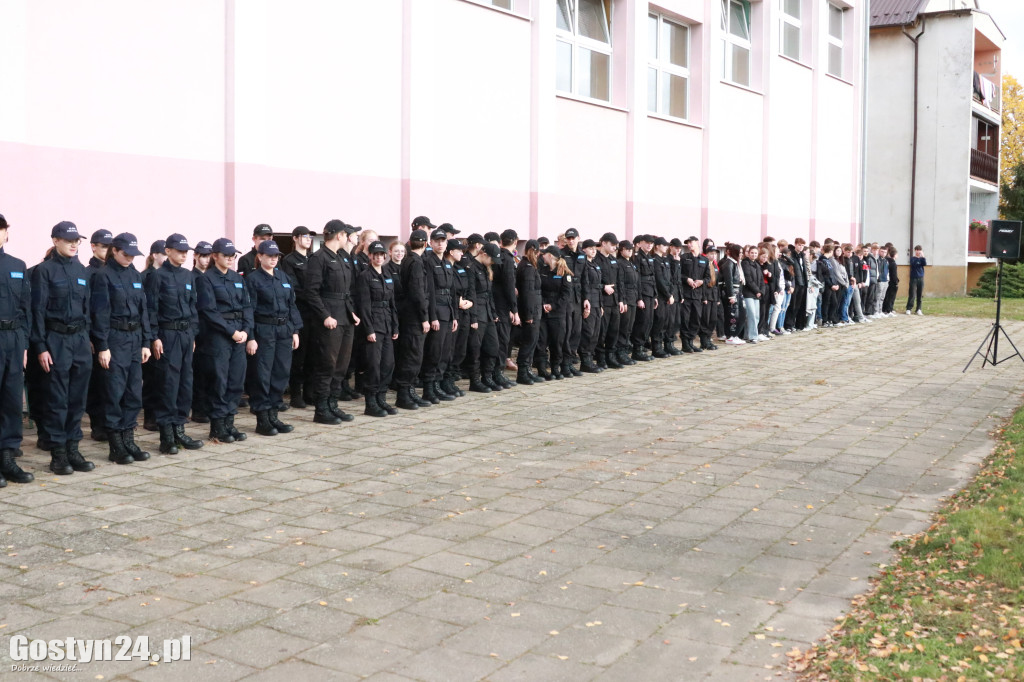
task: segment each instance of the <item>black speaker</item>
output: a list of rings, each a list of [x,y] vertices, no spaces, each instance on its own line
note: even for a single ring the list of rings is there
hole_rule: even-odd
[[[1022,221],[992,220],[989,231],[986,256],[990,258],[1005,259],[1016,259],[1020,258],[1022,227]]]

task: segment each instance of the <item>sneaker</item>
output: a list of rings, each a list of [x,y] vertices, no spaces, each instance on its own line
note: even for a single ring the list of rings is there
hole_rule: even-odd
[[[916,313],[917,315],[922,316],[923,316],[923,314],[922,310],[918,309]],[[909,310],[908,313],[909,315]]]
[[[755,338],[756,339],[751,339],[746,341],[746,343],[751,344],[757,344],[759,341],[759,339]]]
[[[911,310],[907,309],[905,312],[906,315],[910,315],[912,314]]]
[[[726,339],[725,343],[728,345],[744,345],[744,341],[736,337]]]

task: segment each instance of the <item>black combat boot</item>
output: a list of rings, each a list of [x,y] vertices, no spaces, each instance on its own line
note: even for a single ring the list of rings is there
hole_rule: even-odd
[[[360,394],[355,391],[349,384],[349,380],[347,376],[342,384],[338,393],[335,397],[340,400],[345,401],[351,401],[360,397]]]
[[[155,432],[160,430],[160,428],[156,421],[154,416],[149,413],[148,411],[144,411],[143,423],[143,427],[145,430]]]
[[[349,422],[355,418],[351,415],[346,413],[338,406],[336,397],[329,397],[327,400],[328,410],[343,422]]]
[[[194,439],[186,434],[183,423],[178,425],[174,425],[174,438],[178,446],[190,450],[196,450],[203,447],[203,441]]]
[[[441,401],[449,402],[455,400],[456,396],[450,394],[445,391],[439,380],[432,380],[431,383],[433,387],[435,396]]]
[[[652,356],[655,358],[662,359],[666,358],[671,357],[668,353],[666,353],[663,347],[663,342],[660,340],[652,340]]]
[[[235,440],[226,424],[226,418],[211,418],[209,439],[223,443],[231,443]]]
[[[469,389],[471,392],[484,393],[489,393],[493,390],[482,381],[481,375],[475,373],[471,375]]]
[[[99,442],[107,442],[109,437],[107,429],[97,421],[91,427],[91,431],[90,436],[92,440]],[[90,415],[90,421],[92,421],[92,417]]]
[[[122,431],[122,442],[124,443],[126,451],[131,455],[135,461],[146,461],[150,459],[150,453],[142,450],[136,443],[134,439],[134,428],[130,428]]]
[[[290,400],[290,404],[292,408],[300,409],[304,409],[308,407],[307,403],[304,398],[301,382],[292,382],[289,390]]]
[[[79,441],[68,440],[66,444],[67,461],[73,470],[77,472],[87,472],[95,469],[95,464],[85,459],[79,450],[78,445]]]
[[[620,369],[624,367],[618,360],[617,356],[615,352],[605,352],[605,359],[608,367],[614,369]]]
[[[173,425],[159,425],[160,437],[160,442],[159,449],[161,453],[172,455],[178,454],[178,450]]]
[[[279,433],[291,433],[295,428],[291,425],[280,421],[278,414],[278,410],[274,409],[268,410],[268,417],[271,424]]]
[[[135,460],[125,447],[123,440],[122,431],[107,431],[109,452],[108,457],[109,461],[122,465],[133,463]]]
[[[49,468],[54,474],[61,475],[70,475],[74,473],[74,469],[70,466],[67,456],[67,449],[63,443],[60,444],[54,443],[51,451],[51,461]]]
[[[542,360],[537,363],[537,369],[538,377],[544,381],[551,381],[555,379],[550,369],[546,360]]]
[[[601,372],[601,370],[596,364],[590,354],[583,354],[581,357],[581,365],[580,370],[584,373],[596,374]]]
[[[631,366],[637,364],[637,361],[631,358],[627,349],[619,349],[617,352],[617,358],[622,365],[627,366]]]
[[[263,410],[256,413],[257,419],[256,433],[265,436],[276,436],[279,432],[270,421],[269,414],[269,410]]]
[[[433,382],[428,380],[424,380],[422,392],[422,399],[432,404],[439,404],[441,400],[439,396],[436,394]]]
[[[665,352],[672,356],[676,356],[681,355],[683,351],[675,347],[673,338],[665,342],[664,347]]]
[[[364,413],[366,416],[377,417],[386,417],[388,413],[378,404],[377,396],[373,394],[367,393],[365,396],[365,408]]]
[[[317,400],[315,404],[314,422],[319,424],[336,425],[341,424],[343,421],[330,410],[327,398]]]
[[[454,394],[458,397],[465,397],[465,392],[457,385],[457,381],[461,378],[458,372],[449,372],[447,378],[448,383],[446,384],[446,388],[454,389]]]
[[[699,353],[703,352],[701,348],[694,346],[692,339],[687,337],[684,341],[684,352]]]
[[[551,374],[554,380],[561,380],[563,379],[561,366],[558,364],[551,364]]]
[[[518,384],[527,385],[533,385],[533,381],[530,374],[528,367],[525,367],[526,363],[525,362],[521,362],[517,371],[517,376],[516,380]]]
[[[504,375],[501,367],[497,366],[494,371],[493,380],[504,389],[508,389],[516,386],[516,383],[510,380]]]
[[[193,409],[190,416],[190,421],[197,423],[210,423],[211,419],[208,415],[199,410]]]
[[[394,415],[398,412],[395,407],[387,403],[387,390],[386,389],[376,393],[377,404],[390,415]]]
[[[703,335],[703,333],[700,337],[701,345],[701,349],[709,351],[713,351],[719,349],[712,341],[709,335]]]
[[[229,414],[225,419],[225,425],[228,431],[229,431],[236,442],[240,442],[246,440],[247,437],[245,433],[239,431],[236,427],[234,422],[235,418],[235,414]]]
[[[28,483],[34,480],[33,474],[23,471],[18,465],[15,460],[15,449],[4,449],[0,451],[0,477],[14,483]]]
[[[653,359],[645,352],[645,348],[641,345],[638,346],[634,346],[632,353],[632,359],[639,362],[647,362]]]
[[[401,409],[410,410],[416,410],[420,407],[418,403],[412,395],[409,387],[405,387],[399,386],[397,390],[395,406]]]

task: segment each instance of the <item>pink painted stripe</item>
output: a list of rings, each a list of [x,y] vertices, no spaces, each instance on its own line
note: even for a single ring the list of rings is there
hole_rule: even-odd
[[[412,12],[413,0],[403,0],[402,11],[402,78],[401,89],[402,113],[401,180],[400,217],[401,227],[400,238],[407,239],[412,219],[411,210],[411,134],[412,104],[411,100],[412,86]]]
[[[530,139],[530,187],[528,221],[530,237],[534,238],[538,237],[539,221],[540,157],[540,104],[543,93],[541,86],[541,70],[543,34],[541,30],[540,13],[540,0],[532,0],[530,11],[533,20],[531,26],[531,66]]]
[[[224,91],[225,96],[224,105],[224,217],[225,235],[237,242],[235,194],[236,185],[235,168],[235,21],[235,0],[225,0],[225,14]]]
[[[709,223],[710,185],[709,177],[711,138],[711,64],[711,37],[705,33],[702,37],[703,43],[703,63],[701,85],[703,90],[702,113],[702,147],[701,151],[702,163],[701,184],[701,233],[702,239],[708,237]],[[706,27],[714,25],[712,18],[712,0],[704,0],[704,19]]]

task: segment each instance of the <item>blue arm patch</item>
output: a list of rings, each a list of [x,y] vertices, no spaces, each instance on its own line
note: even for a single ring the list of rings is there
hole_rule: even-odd
[[[11,272],[10,275],[12,279],[24,279],[24,273],[22,272]]]
[[[192,285],[190,284],[186,284],[185,286],[186,290],[192,291]]]
[[[82,286],[85,286],[87,283],[86,279],[78,278],[77,281],[78,284]]]
[[[384,280],[386,284],[392,284],[393,282],[393,280],[389,278]]]
[[[290,283],[284,282],[282,284],[283,288],[290,289],[291,287]]]
[[[244,286],[243,283],[239,282],[235,282],[237,283],[234,283],[235,288],[241,289],[245,287]]]
[[[136,289],[142,289],[142,284],[138,282],[134,282],[136,283],[133,283],[133,288]]]

